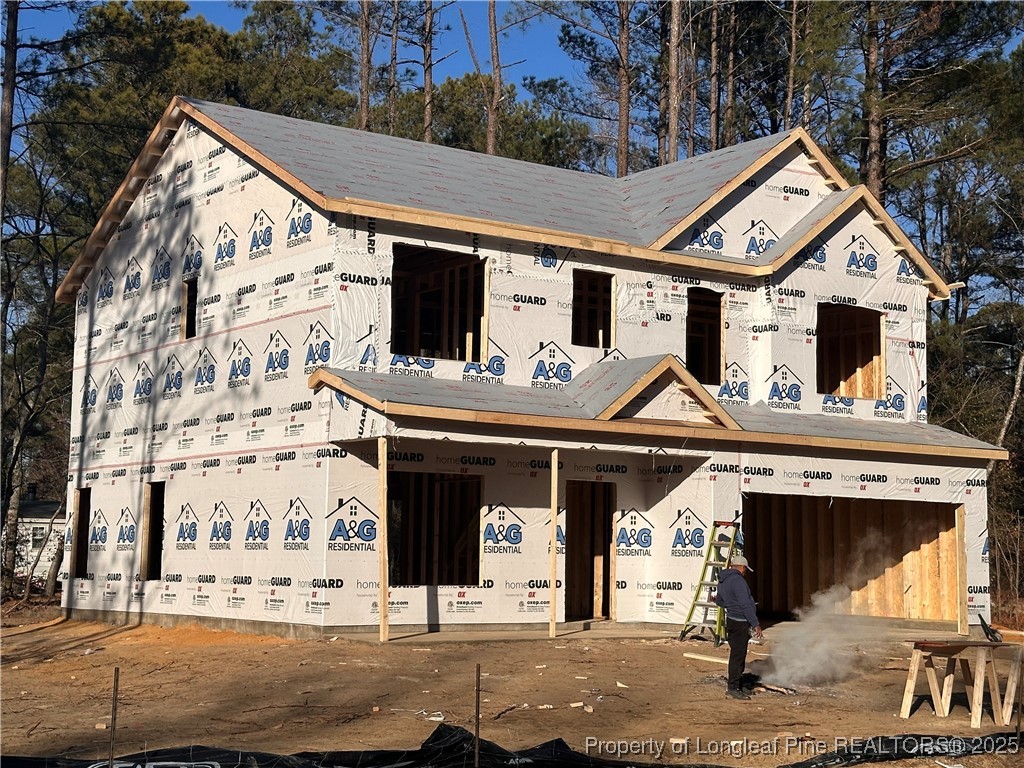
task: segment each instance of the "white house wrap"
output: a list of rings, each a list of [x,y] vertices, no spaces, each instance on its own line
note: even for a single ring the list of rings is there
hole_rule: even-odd
[[[1005,451],[927,424],[926,327],[928,302],[949,297],[946,285],[864,187],[849,187],[801,129],[615,180],[184,99],[174,99],[59,291],[77,310],[64,601],[72,615],[184,617],[283,632],[306,627],[528,625],[557,621],[603,617],[620,622],[682,623],[694,593],[712,521],[739,519],[762,611],[785,615],[836,582],[851,587],[843,613],[956,622],[961,631],[989,612],[985,463]],[[552,507],[557,511],[556,558],[550,558]],[[552,450],[557,450],[557,499],[552,499]],[[387,472],[377,470],[382,437]]]

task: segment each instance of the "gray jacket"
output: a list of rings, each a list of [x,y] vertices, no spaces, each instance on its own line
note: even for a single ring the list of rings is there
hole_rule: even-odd
[[[756,613],[755,603],[750,589],[741,573],[737,570],[732,568],[722,569],[719,577],[719,581],[715,603],[724,608],[729,619],[747,621],[752,628],[759,625]]]

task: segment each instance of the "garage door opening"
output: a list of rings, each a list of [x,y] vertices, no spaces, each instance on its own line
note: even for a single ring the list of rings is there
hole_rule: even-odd
[[[955,506],[935,503],[758,494],[748,494],[744,500],[743,529],[746,553],[755,570],[751,577],[760,615],[778,618],[792,618],[796,609],[810,605],[812,595],[838,584],[846,585],[851,592],[834,606],[836,614],[911,619],[956,621],[961,598]]]
[[[451,475],[435,473],[388,472],[388,531],[389,582],[395,586],[478,586],[480,578],[480,558],[482,477],[471,475]]]

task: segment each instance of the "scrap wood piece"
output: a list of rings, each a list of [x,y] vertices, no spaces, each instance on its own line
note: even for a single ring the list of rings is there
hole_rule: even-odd
[[[493,720],[498,720],[504,715],[510,712],[515,711],[519,709],[525,708],[529,705],[514,705],[516,704],[505,707],[493,716]]]
[[[779,693],[785,695],[796,695],[797,693],[796,689],[771,684],[761,681],[759,681],[755,686],[755,688],[762,688],[769,691]]]
[[[728,665],[728,658],[722,657],[717,657],[688,652],[682,654],[686,658]]]

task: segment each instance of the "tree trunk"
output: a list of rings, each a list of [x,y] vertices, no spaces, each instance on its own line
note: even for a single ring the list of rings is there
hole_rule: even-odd
[[[488,19],[489,27],[492,71],[491,82],[491,93],[490,106],[488,112],[486,140],[486,154],[495,155],[498,135],[502,93],[502,76],[499,53],[498,34],[496,16],[496,0],[489,0],[488,7]]]
[[[423,141],[431,144],[433,139],[432,128],[433,105],[432,101],[433,91],[432,81],[433,27],[433,20],[434,12],[432,0],[426,0],[425,5],[423,36],[423,91],[424,95],[423,118]]]
[[[399,24],[401,17],[400,0],[393,0],[392,7],[392,20],[390,38],[390,52],[388,74],[387,106],[388,118],[388,135],[395,135],[397,120],[397,89]]]
[[[884,205],[883,189],[882,146],[882,122],[879,73],[880,25],[878,3],[874,0],[870,0],[866,4],[867,18],[865,36],[863,41],[864,59],[864,91],[862,98],[864,113],[860,176],[866,188]]]
[[[1014,378],[1014,384],[1011,397],[995,445],[1002,447],[1010,426],[1013,421],[1016,408],[1021,396],[1024,379],[1024,348],[1018,351],[1018,360]],[[989,460],[987,470],[990,474],[994,469],[996,464],[995,460]]]
[[[801,117],[800,124],[806,130],[810,130],[811,110],[811,70],[814,47],[811,35],[811,8],[808,4],[804,10],[801,35],[801,39],[805,56],[805,64],[803,76],[804,80],[802,92],[803,93]]]
[[[792,126],[792,108],[795,92],[795,73],[797,62],[797,20],[798,0],[790,0],[790,28],[789,53],[787,69],[787,84],[784,108],[783,128],[788,131]]]
[[[680,2],[670,2],[669,40],[668,63],[668,107],[666,163],[677,162],[679,150],[679,117],[681,97],[681,85],[679,67],[679,58],[681,39],[681,21],[682,11]]]
[[[712,7],[710,39],[710,82],[709,105],[709,148],[711,152],[718,148],[719,115],[720,102],[719,83],[720,74],[719,59],[719,13],[718,0],[712,0]]]
[[[63,563],[64,551],[64,537],[62,536],[58,542],[54,557],[48,570],[45,586],[45,596],[49,598],[54,597],[56,590],[56,586],[59,579],[60,570]]]
[[[694,31],[694,24],[693,5],[688,2],[688,32],[689,54],[687,65],[687,70],[689,81],[689,101],[687,147],[687,157],[695,157],[695,136],[697,124],[697,104],[698,100],[696,42]]]
[[[629,67],[630,23],[632,0],[618,0],[619,24],[617,49],[618,59],[618,120],[616,166],[616,176],[622,177],[628,174],[628,162],[630,111],[630,71]]]
[[[372,69],[371,20],[372,4],[368,0],[364,0],[360,5],[360,10],[358,23],[360,42],[359,103],[357,126],[359,130],[367,130],[369,123],[371,76]]]
[[[21,3],[16,0],[5,0],[5,7],[7,15],[4,35],[3,48],[4,58],[2,80],[2,100],[0,100],[0,211],[6,211],[7,172],[10,156],[13,128],[13,106],[16,83],[16,75],[18,44],[18,17]]]
[[[23,483],[23,451],[31,430],[48,406],[46,389],[50,350],[50,335],[55,329],[56,305],[55,293],[59,276],[59,252],[48,253],[40,241],[44,236],[44,219],[38,212],[33,220],[35,228],[29,241],[31,252],[35,255],[31,266],[36,272],[35,281],[37,285],[46,287],[45,295],[41,293],[34,308],[36,328],[34,348],[30,353],[36,360],[31,375],[13,377],[4,406],[11,415],[5,429],[4,453],[0,470],[0,487],[7,496],[3,540],[1,593],[3,597],[12,596],[13,574],[16,557],[17,520],[20,503],[20,490]],[[6,324],[4,330],[5,355],[13,353],[7,347]]]
[[[664,165],[668,163],[668,121],[670,80],[669,69],[670,25],[671,3],[659,3],[658,8],[658,54],[657,61],[658,113],[656,130],[657,152],[657,165]]]
[[[735,141],[735,114],[734,109],[735,87],[735,59],[736,37],[736,3],[732,2],[730,6],[729,17],[729,28],[727,68],[726,100],[724,114],[724,146],[732,146]]]
[[[17,534],[18,514],[20,503],[22,481],[17,466],[13,474],[18,475],[9,490],[10,494],[7,505],[3,536],[2,587],[2,599],[13,597],[14,591],[14,572],[16,563],[17,547]]]

